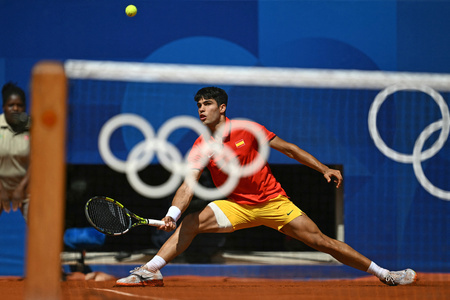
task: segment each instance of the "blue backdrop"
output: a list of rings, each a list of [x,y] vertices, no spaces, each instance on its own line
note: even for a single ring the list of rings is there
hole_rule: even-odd
[[[42,59],[88,59],[232,65],[351,69],[450,73],[450,18],[450,2],[444,1],[250,1],[191,1],[159,0],[133,1],[139,11],[132,19],[123,13],[127,2],[115,0],[4,1],[0,3],[0,84],[11,79],[28,90],[32,66]],[[255,116],[249,108],[255,105],[264,107],[264,103],[248,102],[248,110],[230,106],[230,116],[254,118],[285,139],[296,143],[326,163],[343,165],[345,172],[345,239],[349,244],[388,268],[412,267],[420,271],[450,271],[450,202],[430,195],[418,182],[411,165],[395,162],[382,154],[370,138],[367,123],[368,111],[375,92],[364,101],[349,97],[342,100],[338,92],[334,102],[305,97],[300,104],[296,99],[280,99],[279,103],[286,107],[283,122],[270,123],[271,110],[259,110]],[[411,153],[416,139],[423,128],[441,117],[434,109],[427,109],[433,102],[420,102],[415,109],[417,116],[405,116],[399,107],[387,106],[380,113],[385,120],[379,130],[390,146],[400,152]],[[0,274],[16,275],[23,273],[25,227],[21,219],[4,213],[0,218],[2,244],[0,248]],[[156,128],[168,117],[154,113],[149,102],[133,103],[127,92],[131,87],[123,86],[119,99],[106,103],[83,103],[103,108],[101,122],[120,112],[144,113]],[[97,164],[102,163],[96,147],[97,135],[87,135],[77,127],[71,126],[67,162]],[[450,143],[446,142],[445,146],[423,166],[431,182],[444,190],[450,190],[446,172],[449,166]],[[174,114],[183,113],[196,114],[195,107],[185,103],[186,96],[173,100]],[[70,116],[88,120],[95,115],[95,110],[86,109]],[[271,163],[290,163],[287,159],[279,155],[271,155]],[[230,88],[231,100],[240,96],[238,91]],[[187,98],[196,90],[187,90]],[[448,95],[444,95],[448,105]]]

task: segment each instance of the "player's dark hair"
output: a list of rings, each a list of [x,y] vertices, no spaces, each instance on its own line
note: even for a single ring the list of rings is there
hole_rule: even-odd
[[[18,86],[15,83],[9,82],[5,84],[4,84],[2,88],[2,101],[3,99],[2,105],[4,106],[11,95],[18,95],[24,104],[26,104],[26,96],[24,91]]]
[[[222,89],[217,87],[204,87],[198,91],[194,98],[195,101],[197,102],[202,99],[214,99],[217,103],[219,107],[221,104],[225,104],[227,107],[228,96],[226,92]]]

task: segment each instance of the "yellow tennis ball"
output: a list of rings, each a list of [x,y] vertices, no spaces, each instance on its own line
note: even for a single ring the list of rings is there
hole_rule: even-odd
[[[136,15],[137,11],[137,10],[136,6],[132,5],[128,5],[125,10],[126,14],[130,17],[134,17]]]

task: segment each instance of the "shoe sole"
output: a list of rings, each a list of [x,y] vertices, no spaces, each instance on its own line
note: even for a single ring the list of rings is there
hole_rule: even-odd
[[[138,283],[117,283],[117,281],[115,286],[119,287],[123,286],[121,287],[163,287],[164,285],[164,284],[163,280],[149,280],[145,281],[142,281]]]

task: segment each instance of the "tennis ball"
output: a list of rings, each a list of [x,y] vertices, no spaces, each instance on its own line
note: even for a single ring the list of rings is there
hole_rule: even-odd
[[[130,17],[134,17],[136,15],[137,11],[137,10],[136,6],[132,5],[128,5],[125,10],[126,14]]]

